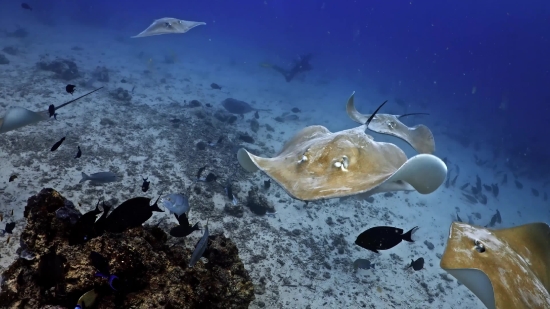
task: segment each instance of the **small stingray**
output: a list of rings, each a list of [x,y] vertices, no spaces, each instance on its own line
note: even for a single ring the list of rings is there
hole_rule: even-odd
[[[417,125],[411,128],[408,127],[399,120],[401,118],[407,116],[415,115],[424,113],[414,113],[412,114],[399,115],[381,114],[376,114],[368,128],[373,131],[378,133],[390,135],[397,137],[405,141],[413,147],[418,153],[431,154],[435,153],[435,142],[432,132],[424,125]],[[349,99],[346,107],[349,117],[353,120],[359,123],[364,124],[371,115],[367,114],[365,115],[358,112],[354,105],[354,92]]]
[[[235,99],[231,98],[228,98],[223,101],[222,100],[222,105],[229,113],[243,115],[250,112],[255,111],[271,111],[268,109],[257,109],[252,107],[249,103]]]
[[[491,230],[463,223],[453,222],[450,228],[450,233],[444,253],[441,259],[440,266],[468,288],[490,309],[519,308],[550,308],[550,274],[548,266],[550,262],[550,227],[544,223],[533,223],[511,228],[498,230]]]
[[[0,118],[0,133],[4,133],[10,131],[29,125],[37,123],[44,120],[48,120],[52,116],[56,114],[55,111],[63,107],[97,91],[104,87],[99,88],[94,90],[79,97],[65,103],[57,107],[51,106],[52,107],[48,110],[40,112],[34,112],[22,107],[16,107],[12,108],[7,112],[3,118]],[[54,114],[52,115],[50,109],[52,110]]]
[[[149,27],[137,35],[132,37],[133,38],[145,37],[150,36],[166,34],[182,34],[187,32],[191,29],[198,26],[207,24],[204,22],[187,21],[169,17],[165,17],[154,21]]]
[[[241,148],[237,155],[239,162],[244,169],[250,172],[261,170],[278,183],[293,198],[308,201],[349,196],[363,193],[372,194],[381,192],[405,190],[416,190],[422,194],[428,194],[436,190],[446,178],[447,168],[442,160],[430,154],[421,154],[408,159],[403,151],[394,144],[374,141],[372,137],[365,133],[368,124],[334,133],[322,126],[317,125],[304,128],[285,144],[279,154],[272,158],[264,158],[256,156]]]

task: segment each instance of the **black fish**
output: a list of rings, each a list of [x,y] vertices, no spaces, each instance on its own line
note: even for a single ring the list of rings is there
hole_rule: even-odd
[[[295,107],[290,110],[295,113],[299,113],[302,111],[298,108]]]
[[[72,95],[74,93],[75,89],[76,86],[74,85],[68,84],[66,87],[66,92],[71,94]]]
[[[190,225],[187,217],[185,213],[184,213],[178,217],[177,214],[174,214],[176,218],[178,221],[179,225],[173,228],[169,232],[171,236],[179,238],[188,236],[189,235],[193,232],[201,229],[199,227],[199,222],[198,222],[193,226]]]
[[[463,194],[468,200],[471,204],[477,204],[478,202],[476,198],[468,194],[464,193]]]
[[[11,175],[9,178],[9,182],[11,182],[15,180],[18,176],[15,174]]]
[[[109,279],[108,280],[109,285],[113,290],[117,291],[117,288],[115,288],[117,285],[118,277],[110,273],[110,268],[107,259],[100,254],[92,250],[89,256],[93,266],[99,271],[94,276],[105,278]]]
[[[475,196],[479,193],[481,192],[477,189],[477,187],[472,186],[471,189],[473,195]]]
[[[55,246],[52,246],[47,253],[41,256],[39,261],[38,268],[37,279],[39,285],[45,289],[52,287],[63,281],[64,277],[64,269],[63,265],[67,260],[63,256],[56,254]]]
[[[239,134],[239,139],[243,141],[244,142],[253,144],[255,142],[253,138],[251,136],[247,135],[245,135]]]
[[[226,185],[225,190],[227,194],[228,199],[234,204],[232,205],[237,205],[237,201],[232,191],[232,187],[231,183],[228,182],[227,187]]]
[[[458,175],[458,173],[453,179],[451,182],[451,184],[454,188]]]
[[[267,180],[265,180],[264,183],[264,189],[267,190],[269,189],[271,184],[271,180],[269,179]]]
[[[132,198],[124,202],[111,212],[111,214],[105,219],[105,231],[116,233],[121,233],[128,229],[142,226],[153,214],[153,212],[165,212],[158,207],[158,201],[160,197],[156,200],[154,204],[150,205],[151,198],[139,197]]]
[[[353,264],[355,272],[358,268],[365,269],[375,269],[375,264],[370,262],[369,260],[363,259],[356,259]]]
[[[15,222],[9,222],[11,223],[7,223],[4,230],[2,231],[5,233],[12,234],[13,230],[15,227]]]
[[[523,184],[521,183],[517,180],[515,180],[515,184],[518,189],[522,189],[523,188]]]
[[[262,109],[257,109],[252,107],[249,103],[231,98],[228,98],[223,101],[222,100],[222,105],[229,113],[243,115],[250,112],[255,111],[268,111],[270,110]]]
[[[408,267],[408,268],[413,267],[413,268],[415,271],[419,271],[419,270],[423,269],[424,264],[424,260],[421,256],[421,258],[418,258],[416,261],[412,260],[411,259],[411,263]]]
[[[210,85],[212,89],[221,90],[222,88],[222,87],[215,83],[213,83]]]
[[[148,180],[148,176],[147,178],[143,178],[142,188],[142,192],[147,192],[149,188],[150,183],[151,182],[146,180]]]
[[[411,238],[412,234],[419,228],[415,227],[403,235],[403,229],[393,227],[385,226],[380,226],[371,228],[361,233],[356,239],[355,244],[361,247],[372,251],[378,253],[378,250],[386,250],[394,247],[400,243],[403,240],[410,242],[414,242]]]
[[[23,9],[31,10],[32,12],[32,9],[29,4],[25,3],[22,3],[21,6]]]
[[[463,221],[459,216],[457,212],[456,214],[458,223],[459,222],[463,222]]]
[[[478,200],[481,204],[486,205],[487,203],[487,196],[481,193],[477,197]]]
[[[256,119],[259,119],[259,115],[258,111],[255,111],[254,116]]]
[[[77,153],[74,158],[77,159],[75,158],[80,158],[82,154],[81,150],[79,146],[77,146],[78,150]]]
[[[215,174],[211,173],[209,173],[205,179],[205,182],[211,182],[216,180],[217,178],[217,176]]]
[[[106,219],[110,209],[111,209],[111,206],[107,205],[106,206],[104,202],[102,203],[103,211],[103,212],[99,219],[95,222],[94,227],[94,236],[98,237],[104,234],[105,229]]]
[[[463,190],[469,185],[469,184],[470,183],[466,183],[459,188]]]
[[[487,192],[488,191],[491,192],[492,191],[492,187],[486,184],[483,184],[483,186]]]
[[[492,185],[492,192],[495,198],[497,198],[499,193],[499,188],[497,183],[493,184]]]
[[[63,138],[54,144],[51,148],[51,150],[52,152],[57,150],[63,142],[65,139],[65,137],[63,137]]]
[[[56,121],[57,119],[56,120],[57,113],[55,113],[55,109],[56,110],[54,105],[52,104],[50,104],[48,110],[50,119],[53,116]]]
[[[476,176],[476,188],[478,192],[481,192],[482,188],[482,183],[480,178],[477,174]]]
[[[71,233],[69,233],[69,245],[74,245],[81,244],[89,240],[95,236],[94,225],[96,221],[97,215],[101,213],[99,206],[99,201],[98,201],[95,209],[86,213],[82,215],[72,227],[71,229]]]
[[[199,169],[196,176],[198,181],[201,177],[201,175],[207,166],[206,166],[199,168]]]
[[[539,191],[533,188],[532,187],[532,192],[535,197],[538,197],[539,195]]]
[[[496,223],[501,223],[501,217],[500,213],[497,208],[497,210],[496,213],[493,215],[489,224],[484,227],[494,227]]]

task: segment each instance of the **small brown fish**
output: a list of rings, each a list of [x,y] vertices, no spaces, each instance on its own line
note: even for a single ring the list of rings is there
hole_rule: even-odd
[[[11,182],[15,180],[18,176],[15,174],[11,175],[9,178],[9,182]]]

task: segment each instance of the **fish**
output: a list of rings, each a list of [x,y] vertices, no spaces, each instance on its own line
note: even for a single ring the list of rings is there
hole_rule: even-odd
[[[62,138],[51,147],[51,150],[52,152],[57,150],[63,142],[65,139],[65,137]]]
[[[416,261],[412,260],[411,259],[411,264],[406,268],[414,267],[412,268],[416,271],[420,271],[419,270],[423,269],[424,264],[424,260],[421,256],[421,258],[418,258]]]
[[[96,302],[99,295],[98,292],[94,289],[92,289],[84,294],[78,299],[77,304],[74,309],[82,309],[93,308]]]
[[[48,110],[50,119],[53,116],[56,121],[57,119],[56,120],[57,113],[55,113],[56,108],[55,107],[53,104],[50,104]]]
[[[11,182],[15,180],[18,176],[15,174],[11,175],[9,178],[9,182]]]
[[[121,233],[128,229],[142,226],[153,214],[153,212],[164,212],[158,206],[159,196],[153,205],[150,204],[151,200],[150,198],[142,197],[135,197],[124,202],[112,211],[104,220],[104,230],[113,233]]]
[[[171,236],[179,238],[188,236],[189,235],[193,232],[199,230],[200,230],[199,223],[198,221],[195,225],[191,226],[185,213],[183,213],[183,214],[179,216],[175,213],[174,215],[178,221],[179,225],[173,228],[168,232]]]
[[[489,192],[493,191],[492,190],[492,187],[490,185],[484,184],[483,185],[484,189]]]
[[[94,229],[97,215],[101,213],[99,206],[100,201],[98,201],[94,210],[88,212],[82,215],[77,221],[71,228],[71,232],[68,237],[69,239],[69,245],[74,245],[81,244],[89,240],[95,236],[95,231]]]
[[[477,199],[481,204],[486,205],[487,203],[487,196],[483,194],[481,194],[477,196]]]
[[[223,101],[222,102],[222,106],[230,113],[234,114],[243,115],[250,112],[257,111],[271,111],[268,109],[257,109],[252,107],[249,103],[231,98],[228,98]]]
[[[449,171],[446,178],[445,184],[445,188],[449,188],[450,184],[450,182],[451,172]]]
[[[110,273],[110,268],[107,259],[97,252],[91,251],[89,257],[93,266],[95,267],[97,271],[95,275],[97,277],[107,278],[109,285],[113,290],[117,291],[118,289],[116,288],[119,278],[115,275]]]
[[[222,136],[220,136],[218,140],[216,141],[218,142],[213,143],[215,142],[210,141],[207,143],[209,146],[214,147],[218,145],[222,144],[223,140],[224,137]]]
[[[470,203],[473,204],[477,204],[478,202],[476,198],[468,194],[464,193],[463,192],[463,196],[465,196]]]
[[[515,184],[518,189],[522,189],[523,188],[523,184],[517,180],[515,180]]]
[[[467,186],[468,188],[469,183],[466,183],[459,188],[462,190],[466,189]]]
[[[298,108],[295,107],[290,110],[295,113],[299,113],[302,111]]]
[[[149,188],[150,184],[150,181],[148,181],[148,177],[146,178],[142,178],[143,180],[142,187],[141,185],[142,192],[147,192]]]
[[[480,178],[477,174],[476,176],[476,188],[478,192],[481,192],[482,188],[482,183]]]
[[[265,180],[264,183],[264,189],[267,190],[269,189],[271,184],[271,180],[269,179],[267,180]]]
[[[94,228],[94,237],[96,236],[98,237],[104,234],[107,217],[112,206],[106,205],[103,201],[102,206],[103,210],[102,214],[99,219],[95,221]]]
[[[113,182],[119,181],[119,177],[115,174],[111,172],[100,172],[89,175],[85,174],[87,173],[82,172],[82,177],[79,183],[82,183],[89,180],[93,183],[99,184],[103,184]]]
[[[64,268],[63,264],[67,262],[67,260],[64,256],[56,254],[56,248],[57,247],[53,246],[49,248],[48,252],[40,257],[38,265],[37,277],[37,281],[38,285],[46,289],[48,289],[54,286],[63,281],[64,277]]]
[[[203,255],[207,247],[208,243],[209,232],[208,227],[208,220],[206,226],[205,224],[204,233],[200,240],[198,241],[192,254],[191,258],[189,262],[189,268],[193,267],[200,259]]]
[[[255,111],[254,115],[255,119],[259,119],[259,112],[257,111]]]
[[[503,174],[505,175],[503,176],[501,181],[501,185],[503,185],[507,183],[507,174]]]
[[[548,197],[547,193],[545,191],[544,194],[543,200],[546,201],[547,201]]]
[[[75,89],[76,86],[71,84],[68,84],[65,89],[66,89],[66,92],[72,95],[74,93]]]
[[[472,185],[471,190],[472,194],[475,196],[477,196],[480,191],[476,188],[478,187],[473,187]]]
[[[233,193],[232,188],[232,186],[230,182],[228,182],[227,186],[225,188],[226,193],[228,198],[232,203],[235,207],[236,206],[238,202],[236,198]]]
[[[485,226],[486,227],[494,227],[496,223],[501,223],[501,217],[500,213],[497,209],[495,214],[492,217],[490,223]]]
[[[492,192],[495,198],[497,198],[499,193],[499,188],[497,183],[493,184],[492,185]]]
[[[375,269],[375,264],[366,259],[358,259],[354,261],[353,266],[355,271],[357,271],[358,268],[363,269],[367,269],[365,270],[371,269]]]
[[[212,89],[221,90],[222,88],[222,87],[215,83],[213,83],[210,85]]]
[[[14,223],[16,222],[9,222],[11,223],[7,223],[5,227],[2,231],[3,231],[3,236],[6,233],[11,234],[13,233],[13,229],[14,229],[16,224]]]
[[[471,216],[469,215],[467,215],[468,219],[468,224],[473,225],[474,223],[474,222]]]
[[[453,179],[451,182],[451,184],[454,188],[458,175],[458,173]]]
[[[281,122],[282,123],[288,121],[295,121],[299,119],[299,117],[298,116],[294,114],[289,114],[291,115],[279,116],[274,118],[277,122]]]
[[[190,209],[190,205],[187,197],[181,194],[177,194],[173,193],[174,194],[169,194],[165,196],[160,199],[162,206],[169,210],[170,213],[174,213],[180,216],[185,213],[188,213]]]
[[[206,168],[208,166],[204,166],[200,168],[199,169],[196,176],[197,180],[200,180],[201,179],[201,175]]]
[[[536,197],[540,196],[539,195],[539,191],[533,188],[531,190],[533,195]]]
[[[205,182],[211,182],[216,180],[217,178],[217,176],[215,174],[211,173],[209,173],[205,179]]]
[[[251,136],[247,135],[239,134],[239,139],[244,142],[253,144],[255,141]]]
[[[365,249],[378,253],[378,250],[385,250],[390,249],[394,247],[399,244],[403,240],[410,242],[414,242],[412,239],[412,234],[418,230],[418,226],[413,228],[403,235],[403,229],[387,226],[379,226],[368,229],[360,234],[356,239],[355,244]]]
[[[32,9],[29,4],[25,3],[22,3],[21,6],[24,10],[25,9],[32,11]]]
[[[78,149],[76,154],[74,158],[77,159],[75,158],[80,158],[82,154],[81,150],[79,146],[77,146],[77,150]]]
[[[463,220],[459,217],[458,213],[456,213],[457,221],[459,222],[463,222]]]

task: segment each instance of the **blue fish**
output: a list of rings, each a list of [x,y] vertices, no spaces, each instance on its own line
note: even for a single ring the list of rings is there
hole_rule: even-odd
[[[189,213],[190,207],[189,202],[187,197],[181,194],[170,194],[161,198],[160,202],[165,208],[169,210],[170,213],[175,213],[178,217],[185,213]]]
[[[117,291],[117,290],[114,286],[115,280],[119,279],[116,275],[110,274],[110,271],[108,262],[106,258],[105,258],[100,254],[94,251],[93,250],[90,254],[89,258],[91,259],[92,263],[92,264],[98,271],[95,275],[95,276],[105,278],[107,277],[109,286],[114,290]]]

